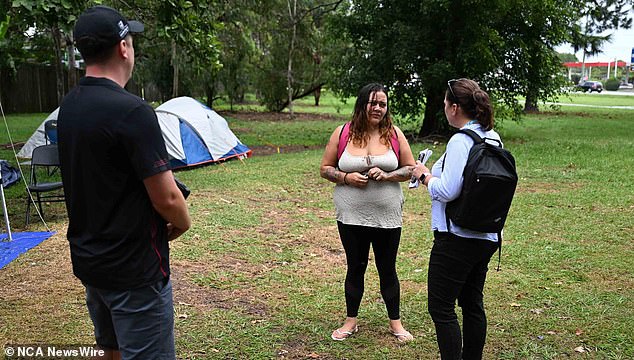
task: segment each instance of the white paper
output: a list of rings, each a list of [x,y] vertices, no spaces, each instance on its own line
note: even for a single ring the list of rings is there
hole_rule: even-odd
[[[424,165],[426,165],[425,164],[432,154],[432,150],[431,150],[427,148],[419,152],[418,160]],[[412,176],[408,186],[411,189],[419,187],[420,183],[419,179],[414,176]]]

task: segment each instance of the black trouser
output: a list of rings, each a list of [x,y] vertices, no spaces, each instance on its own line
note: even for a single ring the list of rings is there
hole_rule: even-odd
[[[346,253],[347,265],[347,271],[345,283],[345,294],[348,317],[357,317],[364,290],[364,277],[368,262],[370,245],[372,245],[376,265],[380,280],[380,290],[387,309],[389,318],[394,321],[400,319],[400,288],[395,265],[400,240],[401,228],[386,229],[344,224],[337,222],[341,240]]]
[[[483,290],[489,261],[497,248],[497,243],[485,240],[464,238],[445,232],[434,232],[435,239],[430,256],[428,274],[428,310],[435,325],[438,344],[442,360],[475,359],[481,359],[486,336],[487,322],[483,302]],[[463,321],[463,328],[462,337],[455,310],[456,299],[462,309]]]

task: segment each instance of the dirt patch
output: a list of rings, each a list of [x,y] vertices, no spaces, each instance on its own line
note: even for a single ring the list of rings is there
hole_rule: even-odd
[[[526,185],[520,182],[516,190],[517,193],[532,193],[551,194],[555,194],[563,191],[567,191],[579,189],[583,187],[583,185],[578,183],[557,183],[557,184],[545,182],[535,182],[529,185]]]
[[[213,267],[208,264],[197,264],[183,261],[172,264],[171,269],[171,275],[173,286],[175,308],[177,313],[183,314],[187,313],[186,307],[192,306],[199,309],[211,308],[228,309],[241,309],[246,313],[257,316],[264,316],[268,313],[265,303],[261,300],[266,300],[266,296],[254,293],[251,289],[244,288],[232,289],[222,289],[209,286],[204,286],[196,284],[192,279],[197,275],[206,274],[213,270]],[[229,261],[226,263],[235,263]]]

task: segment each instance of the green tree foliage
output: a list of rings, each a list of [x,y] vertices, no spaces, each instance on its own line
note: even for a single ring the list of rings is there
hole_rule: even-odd
[[[10,16],[8,15],[7,14],[5,20],[0,21],[0,39],[4,39],[8,26],[10,22]]]
[[[570,25],[576,21],[578,15],[576,7],[576,0],[535,0],[529,1],[513,0],[509,2],[510,10],[503,23],[512,25],[507,27],[503,26],[501,32],[505,42],[503,71],[499,79],[504,90],[525,96],[524,112],[538,112],[538,101],[550,101],[555,102],[557,96],[566,83],[566,79],[561,75],[564,69],[559,56],[553,48],[566,42],[569,36]]]
[[[14,73],[16,69],[16,62],[20,64],[20,60],[27,56],[24,47],[24,42],[25,38],[23,35],[17,36],[13,35],[16,33],[21,34],[22,30],[17,27],[15,20],[15,15],[11,21],[11,5],[4,2],[0,2],[0,13],[7,14],[5,19],[0,25],[0,55],[0,72]]]
[[[604,86],[606,90],[615,91],[616,91],[619,89],[620,85],[621,82],[616,78],[612,77],[613,78],[609,78],[605,83],[605,86]]]
[[[258,60],[255,34],[251,31],[260,27],[264,16],[258,7],[259,0],[235,0],[230,4],[225,4],[221,19],[224,25],[218,34],[219,40],[224,46],[220,56],[222,67],[219,71],[216,78],[208,83],[207,98],[213,100],[221,93],[225,94],[232,110],[234,103],[243,102],[252,80],[254,72],[254,64]]]
[[[634,2],[633,0],[595,0],[591,1],[577,0],[579,19],[576,23],[572,25],[571,31],[570,41],[575,52],[582,50],[583,54],[582,59],[583,64],[581,72],[584,79],[586,75],[585,60],[587,55],[596,55],[602,52],[603,45],[611,40],[611,34],[604,35],[606,31],[621,28],[630,28],[632,25],[631,13]]]
[[[424,136],[445,132],[447,127],[443,112],[443,100],[448,79],[466,77],[476,79],[487,89],[494,90],[496,77],[487,75],[499,72],[502,65],[505,45],[499,29],[505,14],[509,13],[508,2],[499,0],[472,2],[441,0],[417,2],[405,1],[378,2],[370,0],[361,0],[339,11],[330,24],[330,38],[345,45],[334,49],[334,54],[328,56],[328,67],[330,71],[332,86],[344,96],[354,95],[363,84],[374,81],[384,83],[392,91],[391,108],[396,114],[413,118],[418,117],[424,105],[424,119],[420,134]],[[508,103],[515,103],[510,93],[507,97]]]
[[[204,91],[204,82],[216,73],[221,67],[219,60],[221,49],[217,34],[222,25],[218,20],[219,14],[219,1],[211,0],[199,0],[195,1],[181,0],[153,1],[149,0],[138,0],[134,2],[125,2],[145,25],[145,32],[139,39],[139,61],[135,79],[142,84],[157,86],[164,101],[168,97],[197,94]]]
[[[324,16],[335,9],[342,1],[304,0],[271,0],[262,7],[266,15],[261,18],[262,22],[253,34],[259,55],[255,63],[254,85],[258,91],[262,103],[269,109],[275,111],[281,111],[289,105],[289,88],[292,100],[311,94],[325,83],[322,78],[321,65],[323,34],[322,30]]]
[[[375,81],[386,84],[392,93],[391,108],[396,114],[416,119],[424,108],[424,121],[419,135],[424,136],[447,132],[447,126],[443,111],[443,101],[448,79],[466,77],[474,79],[493,96],[497,108],[497,117],[517,118],[522,109],[517,100],[518,96],[526,96],[525,111],[535,111],[538,102],[552,99],[560,90],[565,81],[560,75],[562,68],[561,61],[554,50],[556,46],[572,41],[580,32],[576,30],[579,17],[587,13],[588,18],[598,22],[592,29],[604,30],[616,23],[624,25],[629,21],[623,6],[628,0],[585,1],[579,0],[498,0],[484,1],[438,0],[420,2],[359,0],[350,3],[334,15],[329,24],[332,53],[327,59],[331,85],[343,96],[353,96],[364,83]]]
[[[28,42],[35,50],[39,49],[38,44],[49,43],[53,51],[49,53],[50,63],[54,66],[57,79],[57,94],[59,102],[64,95],[63,58],[74,59],[74,51],[72,35],[72,27],[77,18],[78,13],[87,6],[87,0],[13,0],[10,12],[20,26],[13,35],[11,41],[18,41],[24,49]],[[75,79],[71,77],[70,84],[74,85]]]
[[[569,53],[558,53],[558,56],[561,62],[578,62],[579,60],[576,56],[575,54]]]
[[[575,52],[583,50],[584,57],[583,62],[586,55],[595,55],[601,52],[603,44],[611,39],[611,35],[601,35],[607,31],[620,28],[630,28],[632,24],[631,12],[634,1],[630,0],[577,0],[576,3],[578,14],[578,21],[571,26],[571,37],[570,42],[573,46]]]

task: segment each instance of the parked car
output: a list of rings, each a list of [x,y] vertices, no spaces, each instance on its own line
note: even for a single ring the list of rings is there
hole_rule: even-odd
[[[619,89],[619,90],[624,89],[633,89],[634,87],[634,85],[631,83],[624,82],[620,84]]]
[[[603,84],[599,81],[586,81],[576,86],[578,89],[584,92],[590,91],[591,92],[596,91],[600,94],[603,90]]]

